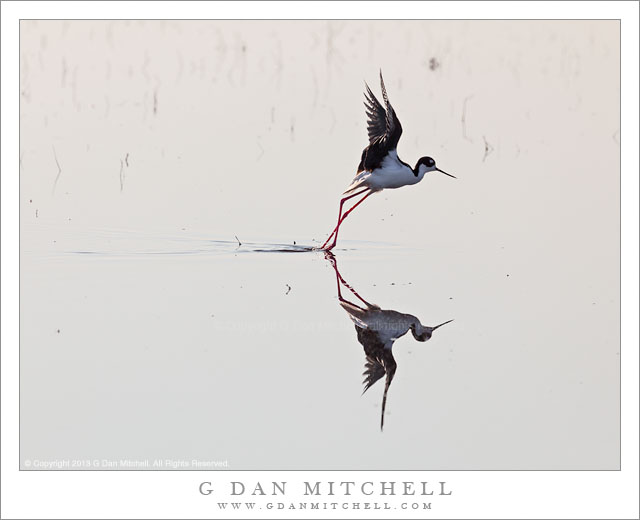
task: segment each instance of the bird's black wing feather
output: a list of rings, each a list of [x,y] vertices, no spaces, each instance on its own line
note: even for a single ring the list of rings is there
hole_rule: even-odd
[[[366,83],[365,102],[364,101],[367,117],[368,117],[367,126],[369,141],[370,145],[378,143],[389,149],[395,149],[402,133],[402,127],[388,98],[382,75],[380,72],[381,89],[386,108],[380,103]]]
[[[381,71],[380,72],[380,76],[381,88],[386,107],[386,118],[385,122],[386,126],[385,140],[387,141],[386,146],[390,149],[395,149],[402,134],[402,128],[393,108],[389,101]]]
[[[366,83],[365,103],[369,144],[363,152],[357,172],[365,170],[373,170],[379,166],[390,150],[395,150],[402,133],[402,127],[388,98],[382,75],[380,72],[381,89],[386,108],[380,103]]]
[[[387,132],[387,115],[385,110],[373,93],[368,85],[365,83],[366,88],[365,97],[365,110],[368,118],[367,122],[367,126],[369,141],[370,144],[384,139]]]

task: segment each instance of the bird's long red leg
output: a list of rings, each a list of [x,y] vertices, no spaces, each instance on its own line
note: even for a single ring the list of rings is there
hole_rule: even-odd
[[[369,190],[362,199],[355,204],[343,215],[339,221],[335,231],[333,243],[328,247],[323,247],[323,249],[330,250],[336,245],[338,236],[339,228],[341,224],[351,212],[372,194],[375,192],[373,190]]]
[[[342,215],[342,210],[343,206],[346,201],[363,193],[369,189],[364,187],[364,189],[341,199],[339,209],[338,222],[336,226],[325,242],[321,247],[323,250],[327,244],[331,239],[338,229],[341,221]]]

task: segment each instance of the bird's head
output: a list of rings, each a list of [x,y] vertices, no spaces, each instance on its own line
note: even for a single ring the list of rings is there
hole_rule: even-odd
[[[434,159],[430,157],[426,156],[419,159],[414,170],[416,174],[421,177],[427,173],[433,171],[437,171],[453,178],[457,178],[456,177],[442,170],[437,167]]]
[[[427,327],[423,327],[419,329],[412,326],[411,329],[413,335],[416,340],[421,342],[425,342],[430,339],[432,335],[432,331]]]
[[[424,342],[430,339],[434,331],[445,324],[449,323],[454,320],[449,320],[434,327],[424,326],[418,322],[411,325],[411,330],[414,337],[417,341]]]

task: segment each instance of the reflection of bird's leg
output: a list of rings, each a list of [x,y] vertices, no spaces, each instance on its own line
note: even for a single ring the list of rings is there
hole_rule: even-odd
[[[340,284],[341,278],[337,267],[337,263],[334,254],[329,251],[325,251],[325,257],[330,263],[334,270],[336,274],[336,278],[338,297],[339,301],[347,301],[342,297]]]
[[[340,275],[338,275],[343,284],[360,300],[368,307],[366,308],[376,307],[362,298],[349,284],[344,281]]]
[[[354,205],[350,210],[346,212],[344,216],[342,215],[342,211],[344,203],[348,200],[352,198],[362,194],[369,190],[369,188],[365,188],[357,192],[341,199],[339,209],[338,221],[336,226],[330,235],[325,242],[321,247],[321,249],[325,249],[326,246],[331,239],[335,234],[335,238],[332,246],[326,249],[332,249],[335,245],[337,238],[337,234],[339,227],[341,223],[351,210],[360,203],[363,199]]]
[[[339,301],[345,301],[341,293],[341,284],[340,286],[341,277],[337,269],[336,265],[335,260],[331,263],[334,268],[336,274],[336,278],[338,297]]]
[[[341,275],[339,271],[337,266],[337,262],[334,255],[328,250],[325,254],[325,258],[329,260],[336,274],[338,293],[338,297],[339,301],[346,301],[341,294],[341,290],[340,285],[341,283],[346,287],[360,300],[367,306],[367,308],[375,307],[362,298],[344,279]]]
[[[341,294],[340,280],[341,278],[339,272],[337,268],[337,264],[334,254],[329,251],[325,251],[325,257],[330,263],[334,270],[336,274],[336,278],[338,297],[339,301],[345,301]]]

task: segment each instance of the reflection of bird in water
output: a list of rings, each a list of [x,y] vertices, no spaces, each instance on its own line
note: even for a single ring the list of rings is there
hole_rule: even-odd
[[[380,74],[381,87],[385,108],[377,99],[370,88],[366,85],[365,101],[366,113],[368,117],[368,132],[369,144],[364,150],[357,170],[357,174],[350,185],[345,191],[339,205],[339,213],[337,225],[323,245],[321,249],[330,250],[336,245],[340,225],[352,211],[373,193],[386,189],[392,189],[419,183],[427,172],[438,171],[451,177],[455,177],[437,168],[434,160],[430,157],[423,157],[419,159],[413,169],[397,156],[397,145],[402,133],[402,127],[389,101],[381,72]],[[342,215],[343,204],[348,200],[360,195],[365,195],[347,211]],[[334,242],[328,245],[332,237]]]
[[[410,331],[416,340],[423,342],[429,340],[435,330],[454,320],[449,320],[434,327],[422,325],[417,317],[392,310],[384,310],[379,307],[364,300],[340,275],[335,257],[331,252],[324,254],[335,270],[337,280],[338,298],[341,306],[349,315],[355,326],[359,343],[364,347],[366,357],[364,379],[364,393],[374,384],[386,374],[385,386],[383,395],[380,427],[382,431],[384,424],[384,416],[388,391],[395,374],[397,365],[393,355],[392,348],[395,341]],[[341,292],[341,284],[348,288],[365,306],[358,305],[344,299]]]

